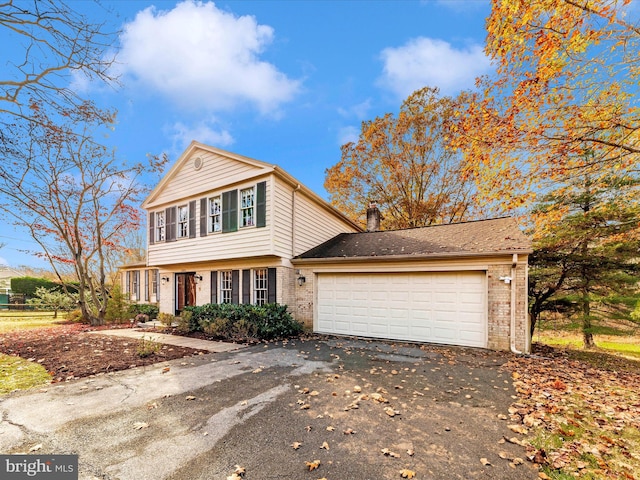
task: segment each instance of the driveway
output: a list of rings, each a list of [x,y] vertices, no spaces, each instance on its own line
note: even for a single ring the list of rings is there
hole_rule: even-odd
[[[371,341],[315,338],[248,347],[234,352],[213,353],[53,386],[42,390],[11,395],[1,399],[0,448],[1,453],[24,453],[33,448],[35,453],[79,454],[80,479],[161,479],[227,479],[239,465],[246,471],[241,478],[262,480],[271,479],[356,480],[401,478],[400,470],[415,471],[417,479],[537,479],[537,472],[526,460],[523,465],[513,458],[524,458],[523,448],[503,440],[514,436],[503,417],[513,399],[510,373],[501,367],[510,355],[473,349],[391,344]],[[319,460],[316,470],[306,465]]]

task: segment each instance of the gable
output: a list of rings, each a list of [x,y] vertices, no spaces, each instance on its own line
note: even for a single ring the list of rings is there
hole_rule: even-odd
[[[190,197],[200,196],[202,194],[270,173],[275,169],[272,165],[201,144],[196,142],[192,143],[142,204],[143,208],[150,209]]]

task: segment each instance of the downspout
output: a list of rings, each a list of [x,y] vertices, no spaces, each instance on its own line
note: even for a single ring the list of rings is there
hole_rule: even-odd
[[[512,259],[510,289],[511,296],[510,311],[510,348],[512,353],[520,355],[525,353],[516,349],[516,308],[517,304],[516,297],[516,270],[518,262],[518,254],[513,254]]]

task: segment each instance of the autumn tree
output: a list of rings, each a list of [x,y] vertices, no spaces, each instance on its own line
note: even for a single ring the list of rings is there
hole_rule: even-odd
[[[106,269],[110,252],[119,249],[123,238],[139,225],[141,220],[137,205],[146,189],[140,182],[141,174],[161,171],[163,160],[151,159],[148,165],[139,164],[128,166],[120,161],[110,149],[92,140],[104,126],[101,115],[94,115],[92,107],[84,109],[82,105],[62,112],[66,121],[62,124],[52,121],[37,103],[33,103],[31,116],[36,120],[25,125],[14,125],[10,143],[0,144],[0,158],[6,159],[0,164],[0,205],[15,227],[26,230],[39,245],[43,255],[61,280],[70,269],[79,283],[79,306],[85,318],[95,325],[103,323],[108,297]]]
[[[471,200],[473,191],[472,185],[461,176],[460,155],[447,145],[449,121],[457,104],[455,99],[440,96],[436,88],[425,88],[415,92],[404,101],[397,116],[390,113],[362,123],[360,137],[357,143],[348,143],[342,146],[342,158],[337,164],[326,170],[325,188],[330,195],[331,203],[357,222],[363,223],[364,213],[370,201],[377,201],[383,216],[382,226],[388,229],[415,227],[459,221],[474,216]]]
[[[566,178],[564,182],[541,196],[532,214],[534,225],[534,253],[531,258],[530,284],[530,308],[533,328],[543,310],[555,310],[568,315],[575,314],[581,320],[585,347],[593,346],[593,322],[603,317],[628,317],[635,302],[635,294],[640,275],[637,257],[640,238],[638,226],[640,219],[640,204],[638,200],[640,180],[633,169],[601,172],[602,164],[591,157],[588,150],[583,157],[578,173]]]
[[[0,122],[4,125],[16,122],[37,120],[29,106],[32,101],[58,112],[81,106],[86,112],[89,108],[94,116],[109,116],[109,112],[103,111],[84,101],[78,96],[78,89],[73,87],[73,80],[100,81],[111,83],[114,79],[109,70],[114,59],[106,53],[116,36],[106,31],[103,24],[92,22],[60,0],[6,0],[0,4],[0,29],[5,47],[11,44],[11,48],[3,48],[3,64],[6,78],[0,78]],[[0,142],[6,140],[8,132],[1,129]]]
[[[496,66],[496,74],[479,80],[482,91],[459,118],[456,141],[466,153],[466,171],[477,179],[481,195],[490,200],[500,199],[503,211],[533,201],[536,192],[545,188],[546,183],[589,166],[578,160],[586,149],[595,153],[593,159],[613,169],[635,166],[640,148],[640,115],[637,92],[640,69],[640,33],[637,18],[628,18],[633,10],[626,7],[629,1],[603,0],[586,1],[564,0],[493,0],[491,14],[487,20],[487,35],[486,51]]]

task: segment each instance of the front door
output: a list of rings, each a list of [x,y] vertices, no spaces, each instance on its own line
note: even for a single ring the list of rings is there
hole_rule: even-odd
[[[192,271],[188,273],[179,273],[175,274],[176,296],[176,315],[179,315],[185,306],[196,305],[196,288],[195,275]]]

